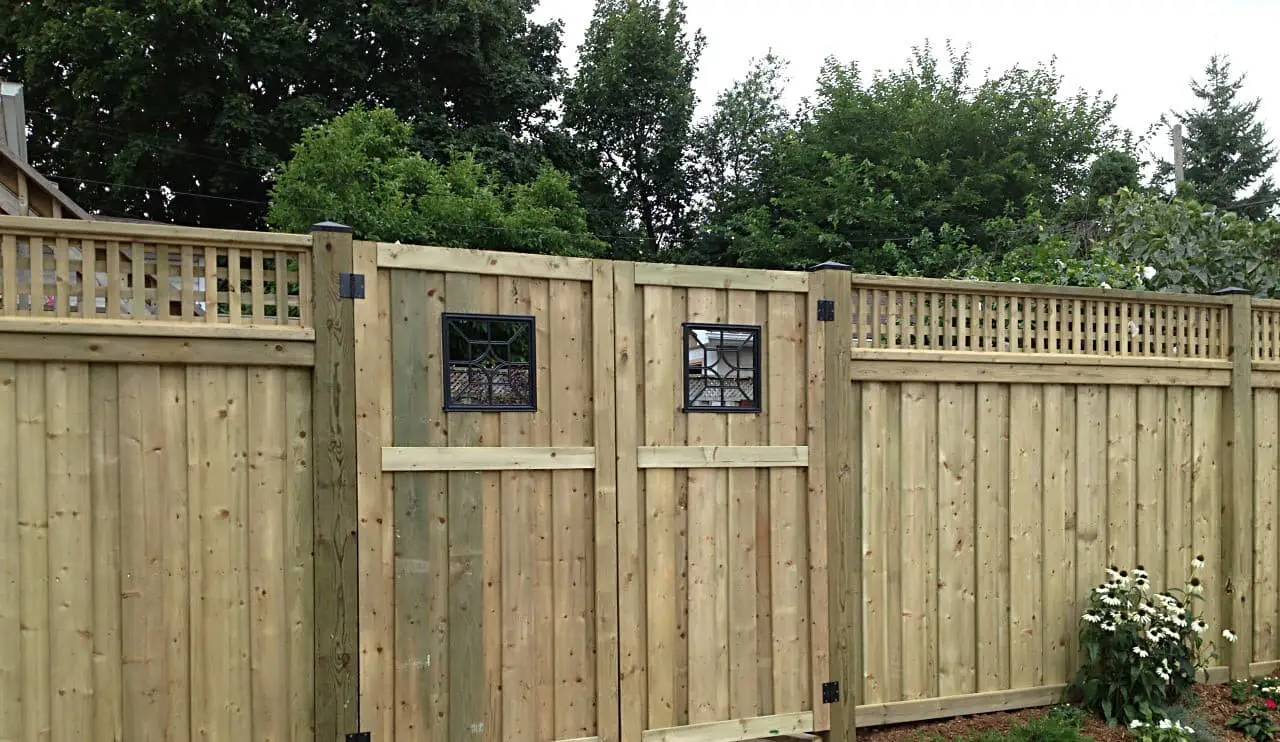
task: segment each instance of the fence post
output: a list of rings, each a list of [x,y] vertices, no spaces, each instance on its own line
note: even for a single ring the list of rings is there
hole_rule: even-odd
[[[823,701],[831,704],[829,741],[852,742],[856,737],[855,708],[861,695],[862,609],[862,509],[860,485],[860,414],[852,383],[853,300],[849,265],[828,262],[811,268],[809,312],[822,323],[824,400],[821,415],[827,521],[829,646],[831,693],[824,684]]]
[[[1228,447],[1226,482],[1227,488],[1223,504],[1223,554],[1228,578],[1220,589],[1230,606],[1227,616],[1229,626],[1238,636],[1236,643],[1228,643],[1219,638],[1215,641],[1225,644],[1230,676],[1234,679],[1248,678],[1253,643],[1251,594],[1253,586],[1255,434],[1252,383],[1252,308],[1250,291],[1238,288],[1227,288],[1214,293],[1230,299],[1230,357],[1232,369],[1227,408],[1229,412],[1224,432]]]
[[[315,362],[313,384],[313,565],[314,678],[315,739],[319,742],[336,742],[359,730],[358,638],[359,632],[357,520],[355,311],[353,299],[363,294],[362,280],[352,274],[354,261],[352,228],[326,221],[312,227],[314,279]]]

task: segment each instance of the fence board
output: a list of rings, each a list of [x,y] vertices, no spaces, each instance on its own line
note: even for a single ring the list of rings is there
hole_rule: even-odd
[[[1277,440],[1280,436],[1280,391],[1272,389],[1257,389],[1253,391],[1255,408],[1254,465],[1254,570],[1252,593],[1254,601],[1253,632],[1253,661],[1265,661],[1280,656],[1280,648],[1277,644],[1276,623],[1280,608],[1277,592],[1277,570],[1280,557],[1276,538],[1278,494],[1280,487],[1280,458],[1277,454]]]
[[[939,604],[939,636],[950,638],[947,642],[939,641],[939,693],[946,696],[978,692],[978,647],[972,637],[976,636],[978,578],[975,559],[976,469],[975,431],[977,400],[974,385],[941,384],[939,388]]]
[[[17,367],[13,362],[0,362],[0,685],[11,690],[0,695],[0,737],[17,740],[23,736],[23,700],[26,693],[23,671],[22,593],[24,587],[21,562],[23,537],[19,517],[20,484],[18,480]]]
[[[1009,387],[982,383],[977,388],[976,512],[977,588],[978,617],[977,634],[978,692],[1008,688],[1010,668],[1010,559],[1009,448],[1010,444]]]

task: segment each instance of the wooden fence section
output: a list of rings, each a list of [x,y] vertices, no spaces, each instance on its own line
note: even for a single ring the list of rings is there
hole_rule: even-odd
[[[294,369],[30,362],[0,360],[0,689],[0,738],[65,740],[312,739],[310,373]]]
[[[305,236],[191,229],[152,225],[0,216],[0,314],[3,318],[165,321],[251,327],[282,327],[303,329],[311,327],[311,239]]]

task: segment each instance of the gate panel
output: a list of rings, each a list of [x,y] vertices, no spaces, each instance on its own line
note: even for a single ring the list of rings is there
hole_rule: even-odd
[[[811,607],[810,491],[808,485],[808,277],[798,274],[619,264],[615,265],[618,362],[620,613],[623,740],[662,739],[674,728],[697,725],[704,739],[742,739],[746,729],[777,733],[814,731],[815,632]],[[758,395],[759,411],[746,411],[750,401],[714,388],[725,379],[736,380],[732,394]],[[753,328],[758,328],[758,356],[743,350]],[[691,406],[715,403],[716,410],[690,411]]]
[[[469,262],[474,252],[380,245],[379,264],[387,274],[385,308],[389,323],[389,361],[377,382],[389,387],[390,437],[383,440],[382,467],[394,513],[394,703],[381,712],[399,740],[551,740],[617,738],[616,568],[613,495],[612,275],[609,265],[539,256],[489,256]],[[457,354],[471,353],[497,336],[447,335],[445,314],[486,315],[465,319],[467,331],[496,327],[487,318],[532,317],[531,346],[518,339],[495,353],[532,358],[533,410],[445,410],[448,395],[467,401],[481,382],[497,399],[523,387],[523,370],[505,365],[464,364]],[[446,364],[467,383],[445,388]]]

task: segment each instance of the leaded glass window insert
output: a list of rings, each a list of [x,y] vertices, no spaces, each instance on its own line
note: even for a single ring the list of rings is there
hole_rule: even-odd
[[[685,411],[730,412],[761,412],[761,328],[757,326],[698,324],[684,324],[685,372]]]
[[[451,411],[536,411],[535,321],[533,317],[503,316],[452,313],[443,315],[445,410]]]

